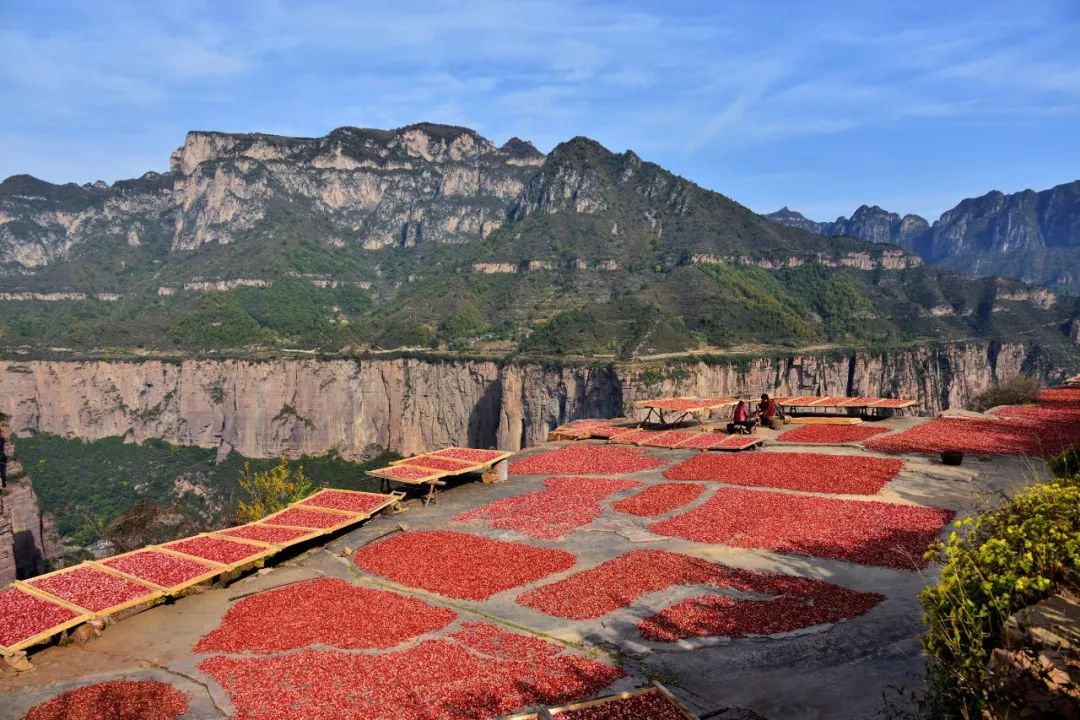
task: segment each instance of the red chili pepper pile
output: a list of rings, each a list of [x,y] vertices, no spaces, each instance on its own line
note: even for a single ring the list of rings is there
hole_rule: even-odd
[[[564,579],[524,593],[517,599],[518,604],[555,616],[576,620],[595,619],[631,604],[642,595],[677,585],[704,584],[721,581],[722,568],[707,561],[677,553],[659,550],[637,550],[631,551],[588,570],[576,573]]]
[[[424,455],[406,459],[397,466],[420,466],[420,467],[453,472],[458,471],[475,466],[477,462],[471,461],[454,459],[447,457],[437,457],[433,455]]]
[[[385,495],[376,493],[364,493],[333,490],[324,490],[311,497],[301,501],[301,505],[341,510],[354,513],[367,514],[373,509],[385,504],[389,498]]]
[[[280,525],[303,528],[318,529],[330,528],[338,525],[348,518],[348,515],[311,510],[306,510],[294,507],[265,519],[264,523],[272,525]]]
[[[439,472],[433,469],[422,468],[403,464],[379,469],[378,472],[384,477],[406,481],[417,481],[439,475]]]
[[[697,455],[664,472],[666,478],[674,480],[710,481],[734,485],[770,487],[812,492],[871,495],[878,493],[885,484],[897,476],[902,467],[902,461],[893,459],[802,453],[758,453],[721,454],[705,454]]]
[[[680,449],[719,450],[738,450],[750,447],[760,442],[760,438],[750,435],[725,435],[718,433],[702,432],[678,445]]]
[[[685,412],[705,407],[711,405],[723,404],[728,398],[704,398],[700,399],[690,398],[667,398],[648,402],[649,406],[659,410],[678,411]]]
[[[705,595],[679,602],[640,622],[637,627],[643,639],[660,642],[673,642],[690,637],[720,637],[739,638],[751,635],[767,635],[792,631],[816,625],[829,624],[864,615],[885,598],[881,594],[860,592],[814,579],[777,576],[772,576],[750,591],[774,596],[769,599],[743,599],[726,595]]]
[[[658,691],[652,691],[627,698],[615,699],[599,704],[574,710],[569,710],[553,713],[553,717],[559,720],[685,720],[686,716],[682,710],[665,695]]]
[[[135,599],[153,594],[154,591],[142,585],[87,565],[82,565],[48,577],[28,581],[31,586],[91,611],[98,612]]]
[[[862,442],[876,435],[888,432],[888,428],[876,427],[864,425],[811,425],[802,426],[788,431],[779,436],[777,440],[787,442],[809,444],[836,444]]]
[[[257,555],[264,552],[264,548],[246,543],[208,536],[202,536],[178,541],[162,546],[174,551],[224,564],[232,564]]]
[[[23,720],[173,720],[185,714],[188,708],[187,696],[166,683],[155,681],[107,681],[71,690],[33,708],[25,715]]]
[[[495,450],[464,448],[447,448],[442,450],[430,454],[430,455],[468,461],[474,463],[485,463],[492,462],[505,453]]]
[[[0,645],[11,646],[72,619],[77,616],[74,612],[14,588],[0,591]]]
[[[693,541],[805,554],[864,564],[913,570],[924,566],[923,553],[929,544],[953,518],[955,513],[943,509],[869,501],[800,496],[757,490],[720,487],[708,501],[687,513],[652,524],[649,529],[660,535],[682,537]]]
[[[564,647],[540,639],[522,636],[485,624],[473,624],[446,638],[426,641],[401,652],[372,655],[307,650],[273,657],[215,657],[202,661],[198,668],[214,677],[228,692],[239,717],[267,720],[326,720],[349,717],[404,720],[481,719],[501,715],[529,705],[554,704],[597,693],[624,675],[620,669],[564,651]]]
[[[1059,387],[1045,390],[1040,393],[1037,398],[1040,405],[1048,405],[1059,404],[1080,407],[1080,387]]]
[[[577,477],[558,477],[545,480],[546,490],[503,499],[481,506],[455,516],[454,520],[461,521],[488,518],[493,527],[517,531],[528,536],[543,539],[560,538],[574,529],[588,524],[601,515],[600,500],[616,492],[642,486],[640,482],[607,478]]]
[[[690,440],[700,433],[680,431],[663,432],[654,437],[647,438],[639,444],[655,447],[673,448],[682,443]]]
[[[632,429],[622,432],[618,432],[610,436],[610,444],[635,444],[645,442],[663,434],[663,431],[636,429]]]
[[[301,529],[255,524],[250,524],[220,531],[216,534],[270,543],[287,543],[309,534],[310,531]]]
[[[483,600],[499,592],[535,581],[553,573],[565,571],[574,565],[575,557],[570,552],[490,539],[470,534],[444,531],[419,531],[396,536],[358,550],[354,555],[354,562],[363,570],[386,577],[396,582],[450,597],[472,600]]]
[[[650,517],[666,514],[693,501],[705,490],[705,486],[689,483],[667,483],[652,486],[641,492],[629,498],[615,502],[612,506],[615,510],[625,513],[645,517]]]
[[[875,439],[866,443],[867,448],[875,451],[899,453],[938,453],[951,450],[975,454],[1021,454],[1042,457],[1050,456],[1073,444],[1080,443],[1080,424],[1059,422],[1050,417],[1044,420],[1014,419],[989,420],[940,418],[916,426],[904,432]]]
[[[195,652],[219,651],[269,653],[320,644],[346,649],[390,647],[410,638],[443,628],[456,618],[456,613],[394,592],[359,587],[337,578],[322,578],[258,594],[244,599],[227,612],[218,628],[202,638],[195,646]]]
[[[748,599],[724,596],[708,596],[677,604],[639,623],[639,629],[644,639],[669,642],[685,637],[702,636],[742,637],[746,635],[779,633],[865,614],[884,598],[880,595],[855,591],[818,580],[733,568],[674,552],[637,549],[593,568],[523,594],[518,600],[519,604],[556,616],[576,620],[595,619],[629,606],[644,595],[679,585],[711,585],[725,590],[772,597],[768,599]]]
[[[108,559],[102,562],[109,567],[166,588],[175,586],[214,570],[214,566],[197,561],[181,558],[150,550]]]
[[[509,472],[516,474],[594,474],[599,475],[632,473],[657,467],[665,464],[665,460],[652,457],[645,450],[627,448],[613,447],[609,445],[568,445],[557,450],[542,452],[510,464]]]

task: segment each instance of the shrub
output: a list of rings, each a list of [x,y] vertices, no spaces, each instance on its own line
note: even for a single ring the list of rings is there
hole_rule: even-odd
[[[986,667],[990,651],[1000,644],[1004,623],[1015,611],[1046,598],[1059,589],[1078,586],[1077,566],[1080,556],[1080,477],[1074,476],[1031,487],[995,511],[961,520],[946,541],[931,548],[928,555],[945,563],[939,584],[922,591],[921,600],[927,629],[922,644],[930,659],[930,693],[940,716],[975,717],[984,706],[1006,701]]]
[[[271,514],[308,495],[313,491],[313,486],[305,474],[302,465],[292,465],[286,457],[282,456],[277,465],[263,472],[251,473],[250,464],[245,462],[238,481],[241,490],[249,495],[250,501],[239,501],[237,507],[237,519],[241,522],[252,522]]]
[[[1021,375],[1016,375],[1001,382],[985,391],[973,399],[974,410],[983,411],[996,406],[1034,403],[1041,389],[1040,383],[1035,379]]]

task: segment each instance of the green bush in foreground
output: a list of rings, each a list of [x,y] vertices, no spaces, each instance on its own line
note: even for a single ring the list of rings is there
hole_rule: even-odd
[[[1000,644],[1004,622],[1017,610],[1044,599],[1060,588],[1077,587],[1080,556],[1080,477],[1074,476],[1029,488],[997,510],[960,521],[946,541],[937,543],[928,553],[943,564],[940,583],[921,592],[921,600],[927,629],[922,642],[929,657],[931,702],[937,714],[948,717],[978,717],[981,707],[1002,702],[986,664],[991,650]]]

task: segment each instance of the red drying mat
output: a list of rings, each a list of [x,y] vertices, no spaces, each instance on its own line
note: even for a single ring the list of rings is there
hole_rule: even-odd
[[[263,519],[261,523],[269,525],[281,525],[293,527],[315,529],[326,529],[333,528],[348,520],[353,519],[359,520],[359,516],[315,510],[307,510],[296,507],[292,507]]]
[[[487,518],[494,528],[513,530],[532,537],[544,539],[560,538],[576,528],[587,525],[601,515],[600,500],[616,492],[642,486],[638,482],[618,479],[585,477],[565,477],[544,480],[548,489],[499,500],[462,513],[454,517],[457,522]]]
[[[383,494],[336,490],[324,490],[298,503],[302,505],[340,510],[361,514],[368,514],[374,509],[384,505],[394,497]]]
[[[901,408],[910,404],[910,401],[905,399],[899,399],[881,398],[872,403],[872,407],[879,408]]]
[[[420,467],[413,465],[406,465],[401,464],[393,466],[376,469],[370,473],[376,476],[394,480],[399,480],[407,482],[419,482],[437,479],[445,474],[445,471]]]
[[[879,502],[793,495],[773,492],[723,487],[718,489],[708,501],[687,513],[652,524],[649,529],[657,534],[684,538],[692,541],[804,554],[862,564],[913,570],[926,566],[923,553],[955,515],[951,510]]]
[[[355,586],[341,579],[321,578],[261,593],[244,599],[229,609],[218,628],[201,638],[194,648],[195,652],[222,651],[232,653],[249,652],[266,653],[291,650],[318,644],[345,649],[389,648],[413,637],[444,628],[456,618],[455,612],[389,591]]]
[[[354,561],[362,570],[385,577],[395,582],[450,597],[469,600],[483,600],[499,592],[533,582],[554,573],[565,571],[574,565],[575,557],[571,553],[517,543],[494,540],[470,534],[444,531],[421,531],[395,536],[360,549],[354,555]]]
[[[582,445],[570,445],[554,450],[539,453],[512,463],[509,468],[509,472],[515,474],[550,474],[573,475],[595,474],[600,475],[633,473],[662,466],[667,462],[663,459],[652,457],[647,451],[634,448],[621,448],[608,445],[584,444]]]
[[[771,487],[809,492],[870,495],[878,493],[884,485],[898,475],[903,463],[898,459],[806,453],[760,452],[749,454],[699,454],[664,472],[664,477],[673,480],[708,481],[733,485]]]
[[[880,402],[881,398],[869,396],[856,396],[854,397],[847,397],[837,403],[838,407],[866,407],[873,403]]]
[[[744,450],[759,444],[763,441],[755,435],[726,435],[718,433],[700,433],[678,445],[678,449],[723,450]]]
[[[223,564],[229,565],[267,553],[267,548],[246,543],[210,536],[201,536],[177,541],[163,545],[166,549]]]
[[[170,685],[157,681],[123,681],[113,680],[76,688],[34,707],[24,716],[23,720],[175,720],[188,711],[188,696]]]
[[[836,444],[862,442],[877,435],[889,432],[888,428],[877,427],[862,425],[824,425],[808,424],[790,430],[780,435],[777,440],[784,442],[811,444]]]
[[[901,433],[895,433],[868,441],[864,446],[874,451],[900,453],[938,453],[946,451],[956,451],[974,454],[1028,455],[1040,457],[1049,457],[1074,444],[1080,443],[1080,423],[1043,422],[1024,419],[1006,419],[994,420],[939,418],[913,427]]]
[[[883,595],[860,592],[814,579],[778,576],[765,578],[752,592],[772,596],[766,599],[746,599],[725,595],[705,595],[681,601],[639,622],[638,629],[643,639],[659,642],[672,642],[693,637],[721,637],[736,638],[777,634],[819,625],[831,624],[864,615],[885,599]]]
[[[700,399],[692,398],[669,398],[647,401],[641,406],[652,408],[658,410],[665,410],[687,412],[722,406],[729,402],[729,398],[704,398]]]
[[[159,591],[88,565],[81,565],[49,576],[26,581],[30,586],[93,612],[99,612],[141,598],[152,599],[161,595]]]
[[[564,579],[524,593],[517,599],[518,604],[555,616],[576,620],[596,619],[627,606],[643,595],[677,585],[704,584],[720,581],[723,576],[721,566],[682,554],[659,550],[634,550],[592,568],[576,573]]]
[[[400,462],[397,467],[403,466],[425,468],[432,470],[439,470],[449,472],[463,472],[477,466],[476,462],[445,457],[439,457],[432,455],[422,455],[409,458]]]
[[[162,587],[169,588],[177,586],[216,570],[215,566],[193,559],[182,558],[150,550],[146,550],[103,560],[103,564],[111,568]]]
[[[683,506],[693,501],[705,490],[704,486],[696,484],[679,482],[654,485],[631,497],[615,502],[612,506],[615,510],[625,513],[645,517],[651,517],[665,514]]]
[[[466,461],[479,464],[484,464],[493,462],[507,454],[503,451],[482,449],[464,448],[453,447],[434,452],[429,454],[434,456]]]
[[[562,645],[477,623],[445,638],[424,641],[403,651],[372,655],[308,650],[270,657],[212,657],[201,662],[198,667],[217,681],[230,697],[238,716],[263,720],[295,720],[301,718],[387,718],[418,720],[441,718],[485,718],[501,716],[527,706],[550,705],[598,693],[625,675],[619,668],[567,652]]]
[[[637,444],[651,439],[663,434],[663,431],[637,429],[611,435],[609,442],[612,444]]]
[[[234,537],[273,544],[287,544],[310,535],[311,531],[303,529],[255,524],[246,525],[219,531],[215,535]]]
[[[10,588],[0,591],[0,646],[10,647],[27,640],[41,633],[75,619],[80,616],[73,611],[17,589]]]
[[[802,405],[804,406],[822,399],[822,396],[793,396],[795,397],[781,398],[776,399],[777,404],[796,406],[797,405]]]
[[[557,710],[551,713],[553,718],[560,720],[685,720],[689,717],[683,709],[662,692],[656,689],[623,698],[615,697],[600,700],[585,707],[574,709]]]
[[[649,438],[638,444],[654,447],[673,448],[682,442],[690,440],[700,433],[683,431],[670,431],[661,433],[657,436]]]
[[[685,637],[708,635],[739,637],[751,634],[772,634],[819,624],[829,623],[866,613],[884,598],[880,595],[863,593],[813,579],[734,568],[674,552],[637,549],[589,569],[523,594],[518,603],[554,616],[577,620],[595,619],[630,606],[644,595],[680,585],[710,585],[724,590],[764,598],[726,597],[726,618],[705,617],[711,631],[694,635],[683,628],[694,626],[681,611],[664,612],[645,621],[642,626],[645,639],[669,642]],[[661,637],[664,616],[673,621],[671,635]]]

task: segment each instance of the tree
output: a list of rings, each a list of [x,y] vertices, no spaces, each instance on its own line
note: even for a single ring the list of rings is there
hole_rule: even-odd
[[[251,500],[238,502],[236,516],[242,522],[253,522],[284,508],[288,504],[303,498],[312,492],[313,486],[305,474],[302,465],[292,465],[286,456],[282,456],[276,466],[266,471],[252,474],[249,463],[245,463],[238,480],[241,489]]]

